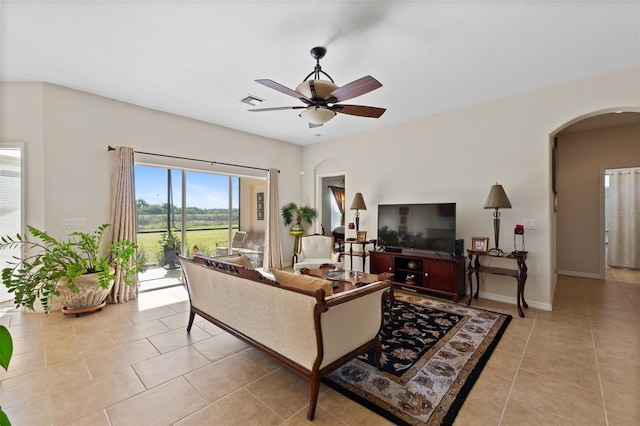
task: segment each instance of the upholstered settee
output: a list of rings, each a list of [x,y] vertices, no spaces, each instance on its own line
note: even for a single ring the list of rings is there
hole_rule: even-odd
[[[314,418],[321,379],[327,374],[358,355],[374,348],[378,362],[381,355],[381,345],[378,334],[382,324],[382,311],[384,302],[391,285],[391,281],[380,281],[345,292],[332,294],[331,282],[313,277],[280,271],[273,271],[276,281],[251,268],[247,258],[241,255],[218,258],[199,256],[193,258],[179,257],[190,298],[190,316],[187,332],[191,330],[196,314],[204,318],[265,353],[310,380],[309,406],[307,416],[310,421]]]

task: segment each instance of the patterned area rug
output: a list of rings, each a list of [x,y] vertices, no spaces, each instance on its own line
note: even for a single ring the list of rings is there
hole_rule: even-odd
[[[385,311],[384,324],[381,334],[383,349],[383,371],[376,368],[371,351],[349,362],[326,377],[325,383],[357,402],[369,408],[397,424],[420,425],[446,425],[451,424],[511,319],[509,315],[501,314],[412,293],[396,291],[396,302],[393,308],[393,320]]]

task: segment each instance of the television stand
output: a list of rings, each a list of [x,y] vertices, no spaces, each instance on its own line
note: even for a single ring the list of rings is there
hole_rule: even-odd
[[[389,272],[394,274],[393,279],[395,285],[405,287],[409,289],[434,293],[449,297],[455,302],[466,294],[465,275],[465,257],[443,256],[433,253],[421,253],[417,252],[405,253],[398,253],[386,251],[370,251],[370,273],[378,273]]]

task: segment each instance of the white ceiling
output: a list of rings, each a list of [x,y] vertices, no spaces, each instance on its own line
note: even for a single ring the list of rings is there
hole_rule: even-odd
[[[305,145],[382,127],[449,110],[640,64],[640,1],[591,0],[587,1],[306,1],[3,1],[0,8],[1,38],[0,79],[8,81],[44,81],[284,141]],[[259,107],[302,106],[298,100],[256,83],[254,79],[271,79],[293,89],[316,65],[308,51],[319,44],[329,50],[320,64],[339,86],[369,74],[379,80],[384,87],[346,102],[388,108],[380,119],[339,115],[321,128],[310,129],[294,110],[253,113],[239,100],[249,94],[266,100]]]

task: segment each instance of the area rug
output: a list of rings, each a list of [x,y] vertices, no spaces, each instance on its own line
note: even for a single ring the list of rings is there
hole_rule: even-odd
[[[374,363],[372,350],[349,362],[326,377],[325,383],[348,397],[399,425],[451,425],[464,401],[481,372],[511,319],[511,315],[506,315],[412,293],[397,291],[391,319],[386,311],[381,335],[383,352],[382,360],[383,370],[378,370]]]

